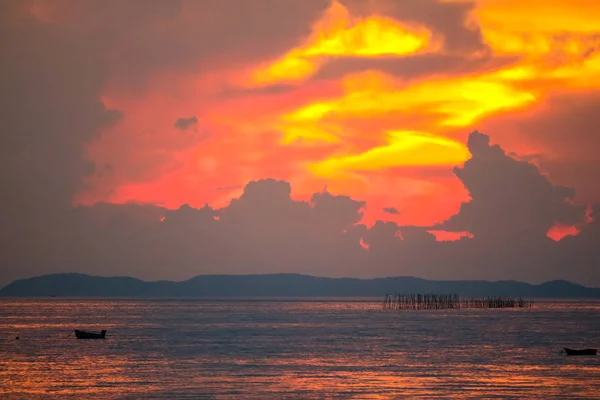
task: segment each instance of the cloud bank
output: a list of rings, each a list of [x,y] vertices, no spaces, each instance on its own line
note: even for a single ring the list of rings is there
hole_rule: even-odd
[[[268,179],[248,182],[240,196],[222,208],[182,206],[174,211],[153,205],[133,204],[122,205],[99,203],[91,207],[78,207],[63,214],[60,230],[48,226],[41,234],[46,242],[43,253],[34,250],[24,254],[12,250],[4,255],[3,263],[14,267],[2,273],[5,280],[48,272],[73,271],[106,275],[128,274],[149,279],[184,279],[198,274],[295,272],[329,276],[352,276],[361,277],[409,275],[440,279],[515,279],[533,282],[562,278],[588,284],[600,285],[600,275],[596,267],[600,256],[597,246],[600,232],[598,226],[600,205],[595,205],[587,217],[585,207],[571,203],[574,190],[553,184],[532,164],[512,158],[497,145],[490,145],[488,136],[474,131],[467,140],[471,158],[455,172],[470,193],[471,200],[463,204],[459,212],[441,224],[429,227],[401,226],[394,222],[378,221],[370,227],[360,222],[368,204],[344,195],[335,195],[326,190],[314,194],[308,202],[291,199],[291,184],[282,180]],[[557,242],[547,237],[546,233],[556,224],[576,224],[582,231],[576,236],[569,236]],[[456,241],[437,241],[433,230],[469,231],[473,235]],[[25,245],[41,245],[30,242]]]

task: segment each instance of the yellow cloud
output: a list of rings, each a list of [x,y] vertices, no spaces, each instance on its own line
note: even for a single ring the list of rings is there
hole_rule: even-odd
[[[250,79],[246,84],[250,86],[263,85],[286,82],[300,81],[311,76],[326,62],[329,57],[344,56],[369,57],[390,56],[403,56],[425,51],[432,51],[440,47],[440,42],[433,41],[431,32],[420,26],[404,24],[390,18],[378,15],[373,15],[364,19],[353,17],[345,7],[336,0],[333,0],[331,5],[313,28],[312,35],[307,39],[306,43],[290,51],[279,59],[262,66],[252,72]]]
[[[307,103],[278,117],[271,126],[282,133],[281,143],[307,145],[351,142],[343,150],[355,152],[345,156],[341,147],[334,157],[307,165],[315,175],[348,179],[352,172],[376,170],[405,165],[438,165],[459,164],[469,157],[464,147],[438,135],[449,128],[469,128],[486,116],[531,106],[542,101],[549,92],[600,88],[600,9],[596,0],[548,1],[496,0],[478,0],[471,16],[471,23],[477,25],[494,55],[515,57],[513,64],[490,71],[451,76],[442,74],[408,82],[376,70],[348,74],[340,80],[342,95]],[[250,84],[257,85],[290,81],[302,81],[313,74],[332,57],[349,56],[368,58],[388,55],[405,56],[441,50],[441,41],[424,28],[406,24],[376,14],[363,18],[356,18],[336,0],[315,27],[313,33],[303,45],[293,49],[277,61],[255,71]],[[358,121],[377,121],[388,117],[387,125],[394,120],[398,121],[394,131],[385,133],[386,145],[380,146],[382,132],[375,129],[364,134],[379,137],[369,141],[371,148],[357,150],[346,128],[349,124]]]
[[[420,115],[431,115],[429,126],[422,128],[437,129],[444,127],[467,127],[483,116],[501,110],[520,107],[535,101],[535,94],[507,85],[508,78],[494,74],[460,78],[439,78],[407,84],[383,73],[370,71],[347,77],[343,85],[346,89],[344,96],[327,101],[307,105],[282,117],[283,123],[279,127],[287,139],[291,136],[295,138],[304,136],[299,126],[318,126],[326,120],[330,127],[322,137],[324,141],[331,142],[332,121],[342,121],[347,118],[375,118],[385,113],[393,112]],[[306,139],[318,140],[319,136],[307,130]]]
[[[600,8],[595,1],[574,0],[574,4],[555,1],[541,3],[512,0],[479,0],[472,16],[473,22],[480,26],[484,39],[496,55],[518,56],[514,64],[489,72],[459,76],[437,76],[408,84],[378,71],[368,71],[345,76],[341,82],[345,93],[337,98],[306,105],[282,116],[278,128],[283,134],[283,143],[290,143],[300,138],[311,143],[320,141],[330,143],[340,139],[343,120],[372,119],[391,114],[426,116],[420,126],[408,127],[437,133],[447,127],[468,127],[488,115],[528,106],[542,100],[550,90],[568,90],[600,88]],[[330,10],[329,22],[322,25],[334,27],[335,31],[364,35],[367,30],[349,30],[343,21],[352,20],[343,7],[334,4]],[[348,46],[357,55],[361,55],[361,46]],[[377,21],[377,19],[366,19],[360,21]],[[341,43],[357,43],[350,40]],[[320,32],[329,32],[323,27]],[[387,47],[383,43],[378,49]]]
[[[421,132],[411,131],[387,131],[388,145],[374,148],[359,154],[327,159],[310,165],[309,170],[318,176],[327,177],[336,175],[344,171],[367,171],[380,170],[397,166],[455,165],[461,164],[470,157],[466,147],[462,144],[447,138],[435,136]]]

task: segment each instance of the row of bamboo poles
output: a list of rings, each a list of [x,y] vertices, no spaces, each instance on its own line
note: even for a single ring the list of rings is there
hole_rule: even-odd
[[[527,308],[533,306],[533,301],[526,301],[520,297],[516,298],[506,297],[460,297],[456,294],[386,294],[383,303],[383,309],[414,310],[431,310],[450,309],[473,308]]]

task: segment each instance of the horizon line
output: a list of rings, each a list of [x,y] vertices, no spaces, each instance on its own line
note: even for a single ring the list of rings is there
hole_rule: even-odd
[[[129,275],[115,275],[109,276],[95,275],[78,272],[58,272],[56,273],[44,274],[23,278],[15,279],[7,284],[0,287],[0,291],[13,283],[20,281],[60,275],[75,275],[96,278],[110,279],[117,278],[125,278],[134,279],[146,283],[156,283],[160,282],[181,283],[187,282],[200,277],[240,277],[263,276],[273,276],[280,275],[297,276],[321,279],[344,280],[353,280],[368,281],[390,279],[413,279],[434,282],[474,282],[497,283],[505,283],[507,282],[525,284],[531,286],[539,286],[550,283],[557,282],[563,282],[584,288],[593,289],[600,289],[600,287],[590,286],[586,286],[582,284],[564,279],[556,279],[534,283],[512,279],[487,280],[485,279],[460,279],[454,280],[432,279],[408,275],[403,275],[376,277],[350,277],[352,276],[341,277],[321,276],[308,274],[289,272],[258,273],[248,274],[199,274],[183,280],[175,280],[163,279],[147,280]]]

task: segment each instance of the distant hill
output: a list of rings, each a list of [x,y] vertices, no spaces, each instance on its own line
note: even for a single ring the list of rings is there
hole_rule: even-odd
[[[527,298],[600,298],[600,288],[589,288],[565,281],[552,281],[537,285],[514,281],[440,281],[428,280],[412,277],[397,277],[366,279],[344,278],[329,278],[295,274],[235,275],[202,275],[183,282],[159,281],[148,282],[129,277],[100,277],[74,273],[72,274],[53,274],[15,281],[0,290],[0,297],[37,297],[56,296],[79,297],[379,297],[389,293],[455,293],[461,296],[521,296]]]

